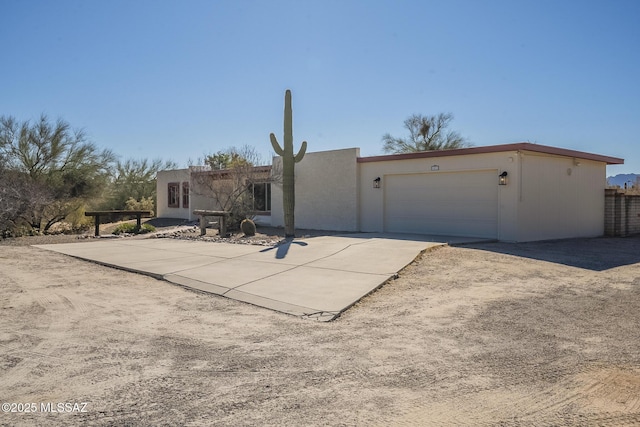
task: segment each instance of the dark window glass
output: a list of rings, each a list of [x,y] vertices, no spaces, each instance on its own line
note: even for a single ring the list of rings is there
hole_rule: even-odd
[[[271,211],[271,187],[270,183],[257,183],[253,185],[253,189],[254,211],[261,212],[266,212]]]
[[[183,182],[182,185],[182,207],[185,208],[189,208],[189,183],[187,182]]]
[[[179,207],[180,197],[180,187],[179,183],[169,183],[168,186],[168,207]]]

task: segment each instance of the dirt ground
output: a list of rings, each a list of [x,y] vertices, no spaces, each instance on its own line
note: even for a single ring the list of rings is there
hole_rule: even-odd
[[[0,425],[179,425],[208,426],[271,425],[596,426],[640,426],[640,237],[621,239],[589,239],[523,244],[491,243],[459,247],[447,247],[428,252],[401,273],[399,277],[357,304],[332,323],[303,320],[227,299],[193,291],[140,275],[132,274],[23,245],[0,245],[0,403],[37,403],[36,413],[0,413]],[[42,413],[40,403],[86,403],[85,412]]]

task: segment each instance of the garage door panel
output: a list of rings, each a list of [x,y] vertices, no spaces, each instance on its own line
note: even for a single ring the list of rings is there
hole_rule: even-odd
[[[434,173],[403,175],[389,175],[385,177],[385,231],[396,232],[457,235],[478,237],[497,238],[498,206],[497,171]]]
[[[476,203],[472,207],[462,202],[445,202],[423,207],[423,209],[414,208],[412,212],[407,212],[407,203],[387,210],[388,217],[410,217],[435,219],[439,218],[452,219],[481,220],[494,220],[492,216],[495,211],[495,207]]]
[[[419,219],[404,221],[404,228],[396,230],[389,230],[389,232],[425,234],[442,235],[461,236],[472,237],[495,238],[495,225],[492,221],[461,222],[456,225],[455,229],[450,228],[451,224],[449,220],[435,221],[429,221],[429,228],[425,228],[425,220]]]

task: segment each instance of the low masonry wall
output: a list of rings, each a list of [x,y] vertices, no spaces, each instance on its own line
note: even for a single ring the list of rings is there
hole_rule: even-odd
[[[636,194],[626,194],[626,191],[621,189],[605,189],[605,235],[610,236],[626,236],[634,234],[640,234],[640,195]]]

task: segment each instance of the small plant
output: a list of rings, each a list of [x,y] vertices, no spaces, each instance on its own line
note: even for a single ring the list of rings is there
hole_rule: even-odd
[[[256,233],[256,226],[254,222],[250,219],[245,219],[241,222],[240,227],[242,232],[247,236],[254,236]]]
[[[124,223],[119,225],[113,230],[112,234],[118,235],[123,234],[132,234],[136,232],[137,226],[136,224],[128,223]]]
[[[139,230],[139,234],[143,234],[156,231],[156,229],[153,225],[144,223],[146,224],[143,224],[140,231]]]
[[[23,226],[14,227],[3,232],[3,237],[17,237],[34,236],[38,236],[42,235],[40,231],[30,226],[22,225]]]
[[[124,223],[117,226],[115,230],[111,233],[116,235],[125,234],[143,234],[156,231],[155,227],[149,224],[143,224],[139,230],[136,223]]]

